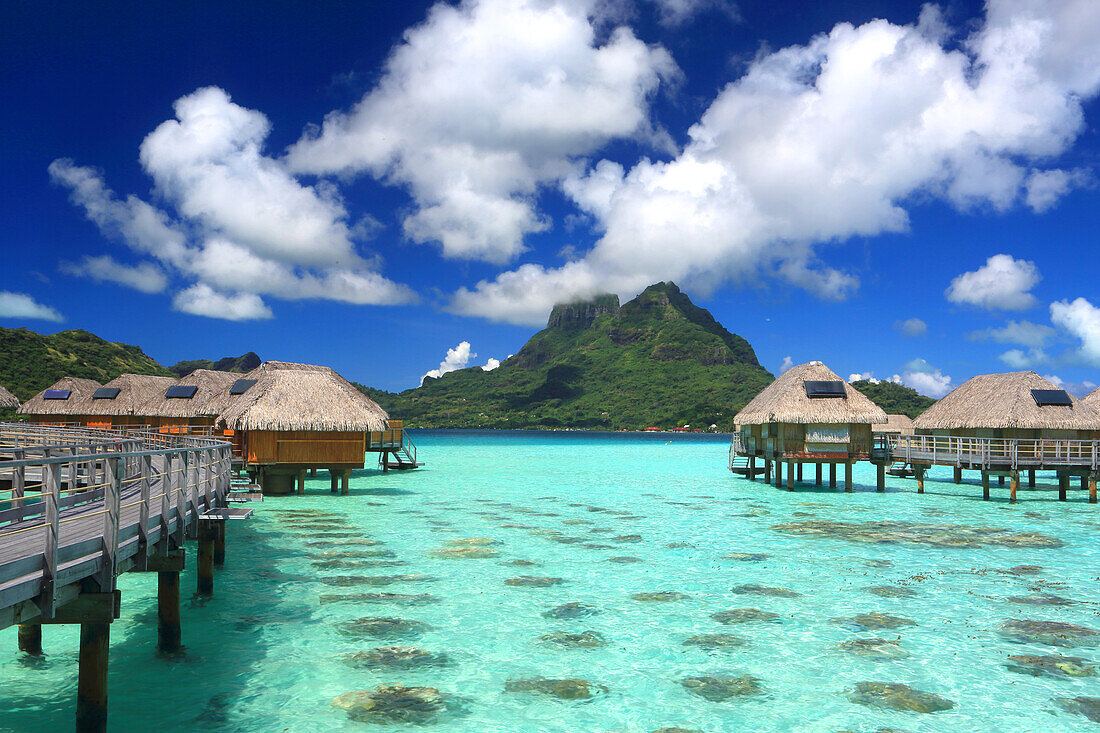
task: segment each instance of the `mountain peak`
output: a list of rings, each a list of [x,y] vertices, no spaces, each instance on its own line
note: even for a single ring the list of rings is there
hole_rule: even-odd
[[[571,330],[588,328],[601,315],[618,313],[620,308],[618,296],[614,294],[602,294],[588,300],[555,305],[550,314],[547,325],[547,329],[558,329]]]

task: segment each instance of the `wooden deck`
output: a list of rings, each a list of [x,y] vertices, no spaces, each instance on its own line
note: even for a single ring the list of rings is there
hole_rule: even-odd
[[[8,423],[0,426],[0,628],[34,619],[51,620],[60,608],[83,592],[113,593],[116,575],[130,569],[142,569],[149,560],[179,548],[202,516],[225,507],[229,485],[231,449],[228,443],[211,437],[119,432],[90,428],[65,428]]]

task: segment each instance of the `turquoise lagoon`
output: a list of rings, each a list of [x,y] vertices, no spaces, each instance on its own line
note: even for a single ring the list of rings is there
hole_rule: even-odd
[[[307,481],[307,495],[267,499],[251,520],[230,525],[228,562],[217,574],[214,598],[184,602],[184,656],[167,660],[156,656],[155,576],[131,574],[122,577],[123,617],[113,626],[110,677],[111,729],[121,731],[652,731],[668,726],[707,731],[1087,731],[1097,725],[1056,703],[1056,698],[1100,697],[1100,677],[1035,676],[1008,668],[1009,655],[1067,655],[1100,661],[1085,637],[1074,648],[1004,637],[1000,624],[1013,619],[1052,620],[1100,629],[1100,511],[1075,490],[1069,503],[1059,503],[1050,477],[1012,506],[994,484],[995,501],[982,502],[976,480],[955,487],[947,470],[934,471],[923,496],[908,479],[889,479],[886,494],[875,493],[873,467],[857,466],[854,493],[803,486],[793,493],[731,475],[726,468],[728,437],[562,433],[420,432],[416,437],[426,467],[409,473],[356,472],[349,496],[331,496],[326,475]],[[0,634],[0,731],[50,731],[71,729],[75,697],[77,632],[67,627],[46,627],[44,661],[20,658],[13,627]],[[339,694],[385,685],[432,686],[448,696],[448,709],[423,726],[357,722],[331,703]],[[951,701],[954,707],[930,714],[869,706],[848,699],[861,682],[901,683]],[[389,644],[405,644],[446,656],[447,665],[402,671],[351,667],[345,656]],[[760,681],[758,693],[716,702],[692,693],[681,683],[686,677],[751,675]],[[589,679],[593,697],[569,700],[505,689],[510,681],[537,677]],[[343,634],[341,624],[364,617],[404,618],[424,624],[397,640]],[[960,534],[946,524],[1033,534],[1002,544],[945,545]],[[488,538],[495,557],[453,558],[433,552],[469,538]],[[910,619],[915,625],[866,631],[843,619],[874,612]],[[562,648],[541,638],[560,631],[602,635],[603,647]],[[890,659],[877,660],[842,648],[842,643],[867,637],[889,640]],[[722,625],[711,614],[749,607],[777,615],[773,620]],[[745,643],[720,650],[684,644],[685,639],[706,634],[734,634]],[[574,620],[545,619],[542,613],[566,603],[584,603],[599,613]],[[778,530],[780,524],[833,522],[849,536]],[[521,575],[562,579],[543,588],[505,583]],[[1073,600],[1072,606],[1010,602],[1043,594]],[[685,597],[663,602],[635,600],[634,594],[664,591]],[[782,596],[732,590],[753,585],[791,590]],[[348,601],[321,603],[321,595],[383,594]],[[195,552],[190,547],[184,589],[194,589]],[[890,539],[900,529],[934,543]],[[884,531],[868,522],[901,522]]]

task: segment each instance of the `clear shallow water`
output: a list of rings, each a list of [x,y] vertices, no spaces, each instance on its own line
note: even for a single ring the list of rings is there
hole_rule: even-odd
[[[266,500],[252,520],[230,524],[227,565],[216,576],[214,598],[183,608],[185,656],[174,660],[156,658],[156,580],[152,574],[122,577],[123,617],[113,625],[110,676],[111,729],[174,731],[382,731],[412,728],[355,722],[330,703],[338,694],[387,684],[432,686],[459,699],[459,706],[428,729],[443,731],[652,731],[668,725],[705,730],[875,731],[882,727],[916,731],[1094,731],[1097,724],[1059,708],[1053,697],[1100,696],[1100,678],[1050,679],[1007,670],[1007,655],[1059,653],[1100,661],[1100,649],[1011,643],[996,632],[1007,619],[1047,619],[1100,628],[1100,510],[1074,491],[1066,505],[1054,500],[1052,476],[1012,507],[994,484],[995,501],[983,503],[974,477],[961,487],[950,484],[950,470],[934,471],[922,497],[911,480],[889,479],[886,495],[875,493],[873,467],[857,466],[855,493],[803,486],[794,494],[729,474],[726,438],[610,435],[439,432],[416,437],[427,467],[410,473],[356,472],[349,496],[332,496],[326,475],[307,481],[307,495]],[[0,731],[69,730],[75,701],[77,629],[45,628],[46,661],[32,664],[17,654],[14,627],[0,633]],[[951,548],[912,544],[876,544],[779,532],[776,524],[814,520],[860,523],[885,520],[993,527],[1049,534],[1065,544],[1055,549],[994,546]],[[952,710],[928,714],[876,709],[852,703],[844,694],[862,681],[900,682],[954,701]],[[450,666],[403,672],[354,669],[341,656],[388,644],[407,644],[449,655]],[[680,683],[686,676],[751,673],[764,685],[760,695],[714,703],[689,693]],[[507,680],[532,677],[582,677],[607,688],[590,700],[567,701],[504,690]],[[432,627],[410,639],[380,640],[342,635],[337,624],[362,617],[401,617]],[[899,640],[910,657],[874,662],[840,650],[845,640],[876,637]],[[912,619],[916,626],[860,633],[830,620],[875,611]],[[431,554],[454,539],[491,538],[499,557],[448,559]],[[363,593],[431,594],[437,603],[352,602],[320,604],[320,595]],[[592,630],[608,642],[601,648],[563,649],[538,641],[544,633]],[[775,621],[722,625],[710,615],[731,608],[755,608],[780,614]],[[734,633],[748,642],[726,652],[682,645],[689,636]],[[329,569],[315,564],[346,559],[321,552],[392,551],[360,560],[402,564]],[[601,613],[574,621],[547,620],[541,613],[570,601],[592,605]],[[1006,598],[1048,592],[1078,601],[1067,607],[1022,605]],[[382,585],[332,585],[324,577],[413,575]],[[799,597],[734,594],[730,589],[746,584],[788,588]],[[516,587],[504,581],[523,575],[563,578],[551,587]],[[675,590],[688,598],[664,603],[636,601],[632,593]],[[913,597],[879,597],[865,588],[884,585],[913,589]],[[324,532],[345,532],[380,543],[350,546]],[[735,551],[768,554],[761,563],[725,559]],[[194,589],[195,551],[190,547],[184,590]],[[1039,574],[1023,576],[1002,572],[1022,564],[1041,566]],[[529,568],[503,564],[518,559],[539,563]],[[607,561],[624,555],[642,560],[627,564]]]

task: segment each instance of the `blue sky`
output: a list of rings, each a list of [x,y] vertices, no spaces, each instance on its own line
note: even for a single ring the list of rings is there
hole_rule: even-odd
[[[161,363],[255,351],[263,357],[330,364],[352,380],[402,390],[439,365],[486,365],[514,353],[545,320],[552,303],[610,291],[627,300],[651,282],[673,280],[732,331],[747,337],[768,369],[820,358],[840,373],[896,378],[936,397],[975,374],[1031,367],[1081,393],[1100,380],[1100,298],[1095,283],[1100,42],[1100,6],[1090,0],[955,2],[777,2],[698,0],[469,0],[452,3],[147,3],[125,8],[13,2],[0,7],[1,236],[6,276],[0,284],[0,325],[50,332],[75,327],[142,347]]]

